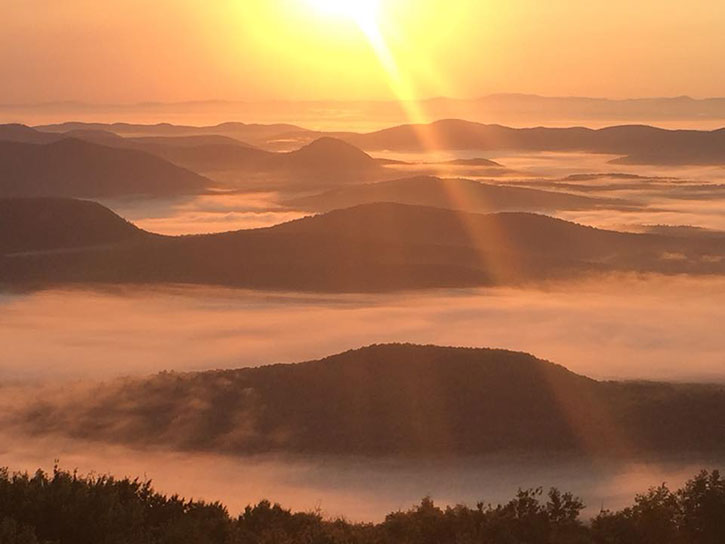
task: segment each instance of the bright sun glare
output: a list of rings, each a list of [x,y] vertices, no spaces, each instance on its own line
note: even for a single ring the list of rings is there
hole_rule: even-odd
[[[348,18],[353,20],[361,26],[370,24],[371,21],[374,21],[379,11],[380,4],[379,0],[307,0],[314,8],[325,14]]]
[[[415,93],[409,81],[403,76],[397,61],[384,36],[380,25],[381,9],[381,0],[306,0],[306,2],[320,13],[329,16],[351,20],[357,25],[365,36],[386,74],[393,91],[402,104],[410,121],[414,123],[424,123],[426,119],[424,113],[415,102]]]

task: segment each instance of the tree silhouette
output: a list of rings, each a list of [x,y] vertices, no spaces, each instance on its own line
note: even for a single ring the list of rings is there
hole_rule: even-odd
[[[234,519],[221,504],[186,500],[178,496],[165,496],[154,491],[150,482],[101,476],[82,476],[55,468],[52,474],[39,471],[31,475],[0,470],[0,544],[414,544],[721,544],[725,535],[725,482],[717,471],[700,473],[675,493],[664,484],[636,497],[633,505],[618,512],[603,511],[588,524],[579,519],[584,504],[573,495],[553,488],[545,495],[543,489],[520,490],[511,501],[496,506],[480,502],[473,508],[463,505],[438,507],[429,496],[409,510],[391,513],[380,524],[364,524],[325,519],[319,512],[293,512],[267,500],[248,507]]]

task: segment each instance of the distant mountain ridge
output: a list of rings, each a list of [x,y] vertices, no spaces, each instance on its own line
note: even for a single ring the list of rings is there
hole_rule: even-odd
[[[264,148],[274,144],[277,139],[307,143],[323,137],[336,137],[366,151],[429,151],[430,146],[440,150],[517,151],[574,151],[621,155],[613,162],[625,164],[702,165],[725,165],[725,128],[714,130],[673,130],[644,125],[615,125],[598,129],[593,129],[577,126],[562,128],[540,126],[531,128],[513,128],[497,124],[485,124],[453,118],[417,125],[404,124],[368,133],[310,131],[293,125],[245,125],[247,138],[241,140]],[[144,126],[142,134],[167,135],[215,134],[239,137],[240,131],[226,131],[225,127],[239,125],[233,123],[209,127],[174,127],[170,125]],[[114,125],[70,123],[39,128],[52,131],[85,129],[113,131]],[[28,134],[19,134],[20,129],[16,125],[13,132],[19,137],[28,138]],[[0,141],[3,130],[0,126]],[[125,135],[134,133],[117,132]]]
[[[582,454],[597,457],[648,455],[678,452],[722,453],[725,449],[725,427],[712,423],[725,408],[725,387],[627,382],[598,382],[524,353],[487,349],[388,344],[371,346],[304,363],[184,374],[166,373],[149,378],[129,379],[102,385],[76,395],[33,399],[11,416],[19,431],[46,435],[54,433],[78,438],[151,447],[236,453],[287,453],[359,455],[468,455],[507,452]]]
[[[428,119],[463,118],[473,121],[506,124],[516,126],[547,125],[575,125],[639,123],[681,123],[683,127],[706,122],[710,124],[725,119],[725,97],[697,98],[686,96],[613,99],[596,97],[575,97],[545,96],[516,93],[500,93],[480,97],[466,98],[433,97],[416,101],[416,106],[421,109]],[[185,120],[192,116],[198,119],[243,119],[261,123],[286,122],[294,118],[298,124],[334,127],[375,124],[379,126],[399,124],[406,121],[406,104],[396,100],[346,100],[270,101],[244,102],[228,100],[209,100],[177,103],[159,103],[100,105],[77,103],[62,103],[19,105],[0,105],[0,111],[8,118],[20,119],[24,117],[39,119],[45,114],[50,118],[105,118]]]
[[[623,155],[619,162],[633,164],[725,164],[725,128],[711,131],[679,130],[668,130],[643,125],[615,126],[596,130],[581,127],[561,128],[511,128],[499,125],[489,125],[456,119],[448,119],[422,125],[403,125],[365,134],[346,136],[346,141],[367,150],[425,151],[432,144],[436,149],[498,151],[510,150],[543,151],[574,151]]]
[[[670,130],[644,125],[624,125],[595,129],[581,127],[555,128],[545,127],[515,128],[494,124],[485,124],[457,119],[443,119],[427,124],[395,126],[369,133],[336,132],[328,133],[308,130],[293,126],[257,126],[253,131],[245,124],[246,132],[224,130],[226,124],[215,127],[177,127],[162,125],[163,130],[144,128],[140,135],[170,136],[215,135],[235,138],[244,133],[250,138],[237,138],[254,146],[269,149],[276,146],[278,141],[289,141],[294,148],[320,139],[331,138],[344,141],[366,151],[421,152],[435,150],[474,150],[490,152],[520,151],[537,152],[547,151],[566,152],[585,152],[618,155],[612,163],[655,165],[725,165],[725,128],[710,131],[698,130]],[[0,140],[16,138],[20,141],[48,142],[49,134],[17,125],[0,126]],[[113,132],[114,125],[72,123],[50,127],[50,130],[66,129],[71,132]],[[124,136],[140,134],[118,132]]]

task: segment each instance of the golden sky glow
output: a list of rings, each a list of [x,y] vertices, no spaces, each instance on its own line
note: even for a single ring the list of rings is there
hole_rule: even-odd
[[[441,95],[471,97],[503,91],[557,95],[624,96],[724,95],[725,8],[721,0],[639,0],[635,2],[620,0],[378,0],[341,0],[179,0],[98,2],[89,0],[2,0],[3,16],[0,20],[0,66],[5,80],[0,90],[0,103],[70,100],[100,102],[171,101],[214,99],[245,100],[276,99],[387,99],[401,96],[426,97]]]

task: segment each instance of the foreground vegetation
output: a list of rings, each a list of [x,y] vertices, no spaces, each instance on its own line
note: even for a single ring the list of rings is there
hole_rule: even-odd
[[[584,504],[571,494],[552,489],[545,495],[541,489],[522,490],[508,503],[494,506],[481,503],[472,508],[465,506],[440,508],[427,498],[409,511],[392,513],[380,524],[355,524],[342,520],[326,520],[318,513],[295,513],[265,501],[248,508],[234,519],[221,504],[191,501],[175,496],[168,497],[155,492],[149,482],[100,476],[82,476],[57,469],[50,475],[40,470],[33,475],[0,470],[0,544],[232,544],[353,543],[440,544],[444,543],[539,544],[720,544],[725,542],[725,481],[718,471],[702,472],[675,492],[662,485],[636,497],[633,506],[617,512],[604,511],[586,523],[579,518]]]

